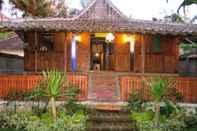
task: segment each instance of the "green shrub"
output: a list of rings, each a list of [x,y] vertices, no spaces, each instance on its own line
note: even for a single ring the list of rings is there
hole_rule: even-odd
[[[144,99],[144,94],[143,96],[144,92],[143,94],[143,89],[139,89],[141,90],[135,90],[131,93],[129,97],[128,102],[127,108],[133,111],[141,111],[142,109],[142,104],[147,101]]]
[[[12,113],[7,113],[3,112],[5,113],[2,112],[0,115],[0,128],[13,128],[20,129],[24,129],[31,119],[33,115],[32,113],[28,112],[24,112],[20,113],[22,112]]]
[[[132,112],[132,116],[131,116],[133,120],[137,121],[138,122],[142,122],[149,121],[153,120],[154,116],[154,112],[150,111],[145,111],[147,112]]]
[[[68,115],[65,113],[60,113],[58,118],[57,121],[54,122],[51,113],[46,113],[39,117],[35,115],[30,112],[26,112],[10,113],[1,113],[0,116],[0,128],[11,128],[29,131],[85,131],[87,126],[86,124],[88,118],[86,113],[81,111],[80,111],[78,112],[77,112],[72,115]]]
[[[47,114],[43,116],[40,120],[33,121],[28,124],[25,129],[28,131],[85,131],[86,129],[86,122],[88,117],[87,116],[87,115],[82,112],[78,112],[74,114],[70,116],[71,115],[67,115],[64,113],[62,113],[58,119],[54,123],[51,116]]]
[[[137,93],[136,91],[132,93],[130,97],[128,106],[131,111],[131,118],[136,121],[136,124],[139,131],[189,131],[190,127],[195,128],[197,123],[197,115],[188,115],[185,111],[184,113],[184,109],[177,106],[175,102],[176,102],[182,99],[182,95],[178,92],[174,86],[175,85],[174,80],[164,80],[158,77],[155,78],[151,80],[153,80],[151,84],[151,94],[154,101],[150,102],[147,102],[144,98],[143,92],[140,89]]]
[[[168,120],[168,121],[164,123],[160,123],[159,127],[152,121],[143,122],[137,123],[137,128],[138,126],[139,131],[186,131],[184,130],[185,128],[184,122],[180,121]]]

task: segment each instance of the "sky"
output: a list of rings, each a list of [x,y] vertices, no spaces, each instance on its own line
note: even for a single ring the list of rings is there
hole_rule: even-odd
[[[168,0],[168,4],[166,1],[167,0],[111,0],[125,15],[130,16],[133,18],[137,19],[152,20],[153,17],[159,18],[163,18],[164,16],[169,15],[176,12],[177,9],[180,4],[184,0]],[[191,17],[191,18],[196,15],[197,15],[197,5],[193,5],[186,8],[186,10],[187,16]],[[67,0],[69,6],[73,8],[76,8],[81,9],[80,2],[80,0]],[[8,16],[10,16],[10,10],[9,12],[10,6],[7,4],[8,0],[4,0],[6,4],[5,5],[2,12],[6,14]]]

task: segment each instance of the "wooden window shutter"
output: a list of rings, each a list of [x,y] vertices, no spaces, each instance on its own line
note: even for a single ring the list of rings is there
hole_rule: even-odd
[[[152,44],[151,49],[152,47],[151,51],[152,49],[152,53],[161,53],[162,49],[161,42],[161,38],[158,36],[153,36]]]

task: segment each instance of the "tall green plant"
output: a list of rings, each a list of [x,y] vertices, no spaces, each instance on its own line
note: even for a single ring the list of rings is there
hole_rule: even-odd
[[[56,101],[56,99],[65,95],[65,93],[61,91],[66,91],[62,88],[66,87],[65,82],[66,84],[66,75],[56,70],[52,70],[50,71],[43,71],[42,76],[43,74],[43,80],[42,80],[39,88],[36,88],[34,92],[32,93],[30,97],[33,98],[35,98],[46,97],[49,102],[50,102],[51,106],[51,110],[54,121],[57,119]]]
[[[57,116],[56,106],[55,101],[55,99],[61,96],[61,88],[65,82],[65,75],[62,75],[62,73],[55,70],[53,70],[51,71],[43,72],[43,75],[47,82],[47,90],[43,93],[45,93],[45,95],[50,97],[51,109],[54,120],[56,120]]]
[[[155,123],[157,127],[159,127],[160,115],[160,103],[162,99],[162,98],[165,94],[165,93],[167,86],[167,82],[158,77],[159,78],[154,78],[152,83],[151,86],[151,93],[155,103]]]

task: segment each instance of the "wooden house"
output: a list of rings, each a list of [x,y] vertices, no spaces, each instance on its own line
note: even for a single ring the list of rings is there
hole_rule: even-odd
[[[12,35],[12,36],[4,40],[0,40],[0,73],[5,73],[14,74],[12,73],[20,74],[24,72],[24,53],[23,48],[24,44],[20,37],[15,34]]]
[[[184,101],[191,102],[197,102],[197,78],[193,78],[189,77],[185,78],[179,77],[177,73],[177,66],[179,54],[179,44],[184,36],[197,36],[197,25],[172,23],[167,23],[130,19],[125,16],[110,0],[93,0],[87,8],[82,11],[79,15],[72,18],[29,18],[15,19],[1,22],[0,29],[5,31],[12,30],[18,33],[24,40],[27,45],[24,54],[24,67],[26,72],[30,72],[32,75],[18,76],[1,76],[5,79],[9,77],[9,79],[17,79],[27,83],[30,81],[34,81],[35,74],[42,70],[51,69],[57,69],[63,72],[68,72],[68,79],[72,82],[79,85],[81,90],[80,95],[83,100],[87,100],[122,101],[127,100],[129,95],[134,88],[142,88],[142,77],[147,78],[157,75],[166,77],[176,79],[176,88],[180,90],[185,97]],[[28,86],[24,87],[22,86],[19,88],[32,88]],[[27,82],[22,78],[26,76]],[[0,83],[5,82],[0,79]],[[149,95],[148,88],[147,89],[147,95]]]

